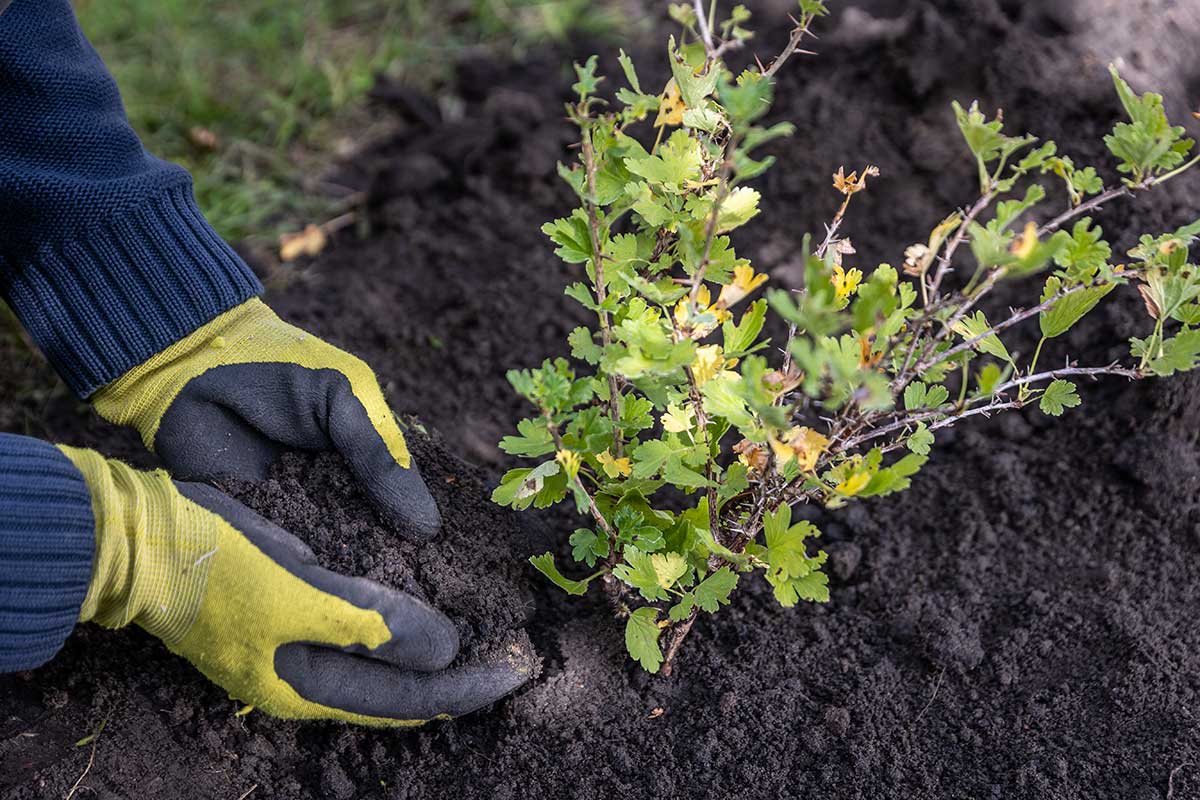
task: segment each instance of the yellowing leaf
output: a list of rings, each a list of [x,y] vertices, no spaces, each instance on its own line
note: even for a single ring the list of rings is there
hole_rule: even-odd
[[[801,470],[805,472],[812,471],[829,444],[828,438],[809,427],[793,427],[781,437],[771,437],[770,444],[779,462],[783,464],[795,458]]]
[[[769,279],[766,274],[756,274],[750,265],[741,264],[734,267],[734,279],[732,283],[723,287],[717,301],[717,305],[722,308],[728,308],[739,302]]]
[[[692,374],[697,387],[701,387],[725,367],[725,360],[721,345],[708,345],[697,348],[695,359],[691,366]]]
[[[653,127],[662,127],[666,125],[679,126],[683,121],[683,114],[687,107],[684,102],[675,79],[671,78],[667,83],[660,97],[659,111]]]
[[[689,431],[694,427],[694,409],[690,406],[681,407],[673,405],[669,405],[666,413],[662,414],[662,424],[665,431],[673,433],[681,433]]]
[[[1025,259],[1032,254],[1038,243],[1038,226],[1034,221],[1028,221],[1022,234],[1013,244],[1011,250],[1012,254],[1021,259]]]
[[[871,475],[866,472],[856,472],[849,476],[835,487],[835,491],[839,494],[848,497],[856,495],[863,490],[870,481]]]
[[[282,234],[279,239],[280,244],[279,255],[280,259],[285,262],[291,262],[303,255],[314,256],[320,253],[325,247],[327,243],[327,237],[322,228],[316,225],[308,224],[302,232]]]
[[[844,171],[844,167],[840,167],[833,177],[833,186],[844,195],[849,196],[865,189],[867,177],[876,177],[881,173],[877,166],[866,166],[860,178],[856,170],[847,176]]]
[[[606,475],[611,478],[626,477],[630,475],[632,470],[631,461],[628,457],[620,458],[614,458],[607,448],[604,452],[596,456],[597,460],[601,465]]]
[[[658,585],[664,589],[670,589],[687,570],[687,561],[684,555],[677,553],[671,552],[667,553],[655,553],[650,556],[650,562],[657,579]]]
[[[758,205],[760,198],[760,192],[748,187],[740,187],[735,189],[726,196],[719,209],[717,221],[717,233],[724,233],[734,229],[744,224],[759,213]]]
[[[581,459],[578,453],[566,449],[560,450],[556,453],[555,460],[562,466],[563,472],[567,475],[570,480],[574,480],[578,475],[581,464]]]
[[[845,300],[855,293],[862,280],[863,274],[860,269],[852,268],[846,272],[841,266],[834,266],[831,280],[838,300]]]

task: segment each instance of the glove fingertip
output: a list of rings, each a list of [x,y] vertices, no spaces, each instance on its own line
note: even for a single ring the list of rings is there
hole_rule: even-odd
[[[386,484],[367,488],[376,490],[374,498],[376,505],[388,520],[407,537],[420,541],[430,540],[440,531],[443,521],[438,506],[414,463],[410,468],[393,470],[389,476],[394,478]]]

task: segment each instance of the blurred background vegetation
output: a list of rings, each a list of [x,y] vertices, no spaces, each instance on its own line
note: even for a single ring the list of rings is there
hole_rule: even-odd
[[[133,125],[153,154],[183,165],[193,173],[199,203],[220,233],[232,242],[275,234],[329,218],[336,200],[305,183],[314,166],[327,164],[332,153],[366,129],[364,98],[380,74],[430,92],[446,84],[457,60],[479,53],[518,58],[531,48],[551,46],[573,36],[602,37],[619,31],[625,14],[607,0],[227,0],[75,0],[81,26],[118,80]]]
[[[314,180],[337,154],[364,142],[381,123],[365,101],[378,76],[436,95],[448,90],[456,63],[471,55],[518,59],[535,48],[560,46],[571,38],[603,41],[628,29],[631,16],[620,4],[629,0],[208,0],[73,0],[81,26],[118,81],[130,120],[151,153],[191,170],[200,206],[220,233],[229,241],[246,243],[260,251],[274,250],[278,234],[325,221],[344,210],[345,198],[324,190]],[[10,310],[0,300],[0,363],[8,365],[41,360]],[[50,379],[43,375],[31,388],[29,369],[0,370],[0,391],[24,394]]]

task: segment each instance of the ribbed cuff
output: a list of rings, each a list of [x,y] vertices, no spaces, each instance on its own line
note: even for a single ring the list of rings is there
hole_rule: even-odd
[[[81,473],[61,451],[47,443],[21,436],[0,434],[0,672],[33,669],[56,655],[77,622],[91,576],[94,551],[95,526],[90,492]]]
[[[189,182],[171,188],[136,210],[128,212],[88,230],[82,237],[58,246],[42,248],[31,261],[6,264],[0,256],[0,288],[29,333],[72,390],[84,398],[225,311],[261,293],[263,287],[250,269],[210,226],[194,201]]]

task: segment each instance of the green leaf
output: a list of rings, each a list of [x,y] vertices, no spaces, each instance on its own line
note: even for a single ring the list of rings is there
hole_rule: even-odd
[[[927,427],[924,422],[920,422],[915,430],[910,436],[907,442],[907,447],[912,452],[924,456],[928,455],[934,442],[934,435]]]
[[[690,108],[685,110],[682,115],[682,124],[687,128],[702,130],[709,133],[716,133],[722,124],[723,118],[719,111],[710,107],[704,108]]]
[[[969,341],[982,335],[991,328],[983,312],[979,310],[969,317],[965,317],[957,322],[952,328],[954,332],[959,334],[965,341]],[[993,333],[974,343],[973,347],[1011,364],[1012,358],[1004,344],[997,335]]]
[[[1003,372],[997,364],[993,363],[987,363],[980,371],[977,377],[977,388],[980,395],[985,396],[990,396],[995,393],[996,388],[999,384],[1003,377]]]
[[[918,472],[928,459],[926,455],[915,452],[911,452],[888,467],[879,469],[871,478],[866,487],[857,495],[861,498],[883,496],[908,489],[911,484],[910,478]]]
[[[519,422],[517,427],[519,436],[507,436],[502,439],[499,446],[505,453],[527,457],[536,457],[555,452],[555,444],[544,419],[524,419]]]
[[[949,392],[944,386],[936,385],[928,387],[922,381],[914,381],[905,388],[904,394],[905,408],[909,410],[934,409],[941,407],[949,398]]]
[[[1184,138],[1185,128],[1170,125],[1164,109],[1162,95],[1148,92],[1139,98],[1120,76],[1115,66],[1110,65],[1110,71],[1119,97],[1132,122],[1117,123],[1112,133],[1103,139],[1110,150],[1121,162],[1117,170],[1132,175],[1135,182],[1180,166],[1194,145],[1194,140]]]
[[[729,605],[729,596],[738,583],[738,576],[727,566],[723,566],[711,574],[698,584],[692,592],[696,604],[703,610],[709,613],[715,613],[721,605]]]
[[[689,181],[699,181],[702,158],[699,142],[693,138],[683,129],[678,129],[671,136],[658,150],[658,155],[633,156],[625,158],[625,165],[630,172],[641,177],[671,193],[679,194],[684,191],[683,184]],[[583,214],[578,209],[576,213]]]
[[[1056,264],[1064,269],[1065,274],[1071,281],[1084,282],[1091,280],[1099,270],[1105,267],[1112,253],[1110,245],[1102,238],[1103,230],[1099,227],[1091,228],[1091,217],[1086,217],[1079,220],[1074,226],[1071,237],[1055,257]]]
[[[704,411],[712,417],[723,419],[740,429],[752,426],[754,422],[753,414],[748,410],[746,398],[743,393],[743,377],[735,374],[722,373],[708,380],[701,389]]]
[[[589,582],[597,576],[592,576],[583,580],[576,580],[568,579],[559,572],[552,553],[548,552],[538,556],[531,557],[529,561],[534,567],[551,581],[569,594],[579,596],[586,594]]]
[[[1039,407],[1043,413],[1052,416],[1061,416],[1066,408],[1073,408],[1081,404],[1081,400],[1076,393],[1076,388],[1073,383],[1065,380],[1057,379],[1048,384],[1039,401]]]
[[[668,610],[668,618],[673,622],[682,622],[690,616],[695,606],[695,597],[691,591],[683,594],[679,601]]]
[[[595,93],[598,84],[604,79],[595,75],[597,63],[597,55],[591,55],[583,65],[575,62],[574,67],[578,80],[572,86],[572,90],[576,92],[581,101]]]
[[[1115,287],[1115,283],[1078,290],[1060,299],[1039,315],[1039,324],[1043,336],[1048,339],[1058,337],[1067,331],[1098,304]],[[1062,281],[1056,276],[1051,276],[1047,281],[1041,298],[1043,303],[1061,291]]]
[[[658,625],[658,610],[652,607],[642,607],[632,611],[625,627],[625,641],[627,650],[632,658],[639,662],[643,669],[650,673],[657,673],[663,661],[663,655],[658,643],[661,630]]]
[[[692,65],[678,53],[674,36],[669,39],[668,57],[673,75],[685,105],[691,108],[700,108],[706,99],[715,90],[720,71],[713,65],[708,65],[705,73],[698,75]]]
[[[500,505],[509,506],[517,510],[524,510],[533,505],[539,508],[545,508],[562,499],[566,491],[565,475],[560,472],[559,464],[553,459],[531,469],[526,468],[510,470],[503,476],[500,484],[492,494],[492,501]]]
[[[757,338],[761,332],[765,322],[768,304],[766,300],[759,299],[753,302],[736,325],[731,319],[722,324],[723,350],[727,358],[739,358],[754,349]]]
[[[573,356],[590,364],[595,365],[599,363],[603,352],[601,347],[595,343],[593,333],[589,328],[580,326],[575,328],[568,336],[568,341]]]
[[[612,574],[623,582],[637,589],[647,601],[664,600],[668,597],[667,591],[687,572],[686,557],[678,553],[660,553],[648,554],[636,547],[629,546],[622,552],[626,563],[615,566]]]
[[[540,230],[559,246],[554,253],[566,263],[581,263],[592,259],[592,251],[589,228],[589,223],[586,213],[581,209],[575,209],[570,217],[562,218],[544,224]]]
[[[590,567],[594,567],[598,558],[603,558],[608,556],[610,552],[610,544],[607,534],[598,534],[592,529],[578,529],[569,537],[569,542],[572,546],[572,556],[578,562],[585,562]]]
[[[1162,352],[1160,356],[1148,362],[1148,367],[1156,374],[1160,376],[1168,376],[1173,374],[1177,371],[1185,371],[1197,368],[1200,364],[1200,329],[1182,332],[1163,343]]]
[[[820,531],[809,521],[801,521],[793,525],[791,508],[785,504],[780,506],[775,512],[766,514],[763,523],[768,568],[764,576],[773,587],[776,598],[784,606],[794,605],[798,598],[815,599],[804,594],[816,591],[816,586],[824,584],[822,579],[810,579],[813,574],[818,572],[826,557],[823,551],[815,557],[807,556],[805,539],[819,537]]]
[[[719,90],[720,101],[736,126],[744,126],[761,117],[770,107],[773,95],[773,86],[771,80],[756,70],[747,69],[739,75],[735,84],[726,82],[722,84]]]
[[[642,90],[640,84],[632,59],[621,49],[618,56],[618,60],[628,82],[635,92],[642,95]]]
[[[781,606],[790,608],[796,605],[799,600],[803,600],[811,602],[829,602],[828,576],[823,572],[815,571],[799,578],[793,578],[782,581],[774,586],[774,596]]]

